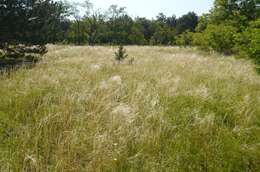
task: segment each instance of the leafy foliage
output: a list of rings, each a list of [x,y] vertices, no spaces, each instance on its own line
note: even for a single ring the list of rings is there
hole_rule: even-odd
[[[260,14],[260,0],[215,0],[214,7],[209,14],[204,15],[200,17],[198,25],[196,29],[197,33],[193,34],[192,44],[208,50],[212,49],[219,52],[228,53],[228,54],[233,53],[242,57],[248,57],[254,60],[257,64],[260,64],[260,26],[259,22]]]
[[[178,18],[174,15],[168,17],[160,12],[156,18],[151,20],[144,18],[133,18],[128,15],[125,8],[112,4],[106,12],[102,12],[99,10],[94,8],[94,5],[88,0],[82,3],[69,3],[69,1],[60,2],[62,1],[46,0],[38,1],[34,0],[30,1],[26,0],[2,0],[0,3],[0,42],[15,42],[27,44],[36,44],[55,43],[59,42],[66,43],[73,43],[77,45],[90,44],[88,45],[103,44],[108,44],[117,45],[122,44],[127,45],[131,44],[142,45],[146,45],[150,44],[155,45],[171,45],[175,44],[178,35],[186,31],[194,31],[198,21],[198,17],[194,12],[190,12]]]
[[[175,15],[168,17],[163,14],[164,13],[159,13],[156,19],[151,20],[144,18],[131,18],[127,13],[125,8],[115,5],[111,5],[107,11],[103,13],[96,9],[92,6],[85,11],[86,14],[83,16],[79,16],[79,10],[76,9],[79,8],[84,4],[69,4],[71,10],[73,8],[71,17],[75,19],[70,21],[70,27],[64,30],[65,33],[62,41],[70,43],[79,44],[88,44],[92,45],[99,44],[108,44],[117,45],[121,44],[126,45],[132,44],[133,45],[174,45],[176,42],[176,37],[180,34],[186,31],[194,31],[196,26],[198,22],[198,18],[195,13],[191,12],[177,19]]]
[[[184,46],[185,47],[192,44],[192,38],[193,36],[191,32],[185,32],[180,35],[178,37],[176,41],[176,44],[180,46]]]
[[[188,14],[184,15],[178,19],[177,24],[177,33],[182,33],[186,31],[190,31],[194,32],[196,27],[198,23],[198,16],[193,12],[189,12]]]
[[[230,54],[234,51],[233,50],[235,44],[235,40],[236,28],[235,28],[231,26],[227,26],[221,25],[222,26],[216,25],[208,25],[208,26],[204,32],[204,33],[199,36],[205,37],[198,40],[201,40],[196,43],[199,45],[204,46],[204,48],[209,47],[207,48],[212,49],[216,51],[225,53],[226,54]]]
[[[244,56],[247,55],[251,58],[256,62],[256,64],[260,65],[260,19],[257,20],[252,22],[251,22],[248,28],[246,28],[243,32],[238,34],[236,38],[236,49],[240,54],[240,56]],[[258,65],[258,70],[260,69]]]

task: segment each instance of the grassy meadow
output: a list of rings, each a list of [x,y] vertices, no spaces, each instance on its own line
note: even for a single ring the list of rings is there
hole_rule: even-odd
[[[81,172],[186,172],[190,171],[227,172],[260,172],[260,77],[254,70],[253,64],[248,61],[223,56],[219,54],[209,54],[202,53],[193,48],[163,47],[145,47],[131,46],[125,47],[129,56],[122,64],[117,64],[114,59],[114,53],[118,47],[57,46],[49,45],[49,51],[35,67],[30,69],[21,69],[0,76],[0,172]],[[135,58],[131,65],[130,58]]]

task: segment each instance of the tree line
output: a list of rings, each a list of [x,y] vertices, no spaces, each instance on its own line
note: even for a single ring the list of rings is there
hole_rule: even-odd
[[[116,5],[111,5],[107,11],[103,12],[95,8],[88,0],[83,3],[71,3],[59,1],[45,0],[41,1],[35,0],[4,0],[0,2],[0,42],[19,42],[36,44],[47,43],[65,43],[81,45],[86,44],[90,45],[103,44],[125,44],[129,45],[133,44],[138,45],[175,45],[177,36],[186,31],[194,32],[198,22],[198,17],[194,12],[190,12],[177,19],[175,15],[168,17],[161,13],[155,19],[139,18],[141,17],[133,18],[128,15],[124,7],[119,7]]]
[[[260,0],[215,0],[213,9],[208,13],[198,17],[194,12],[190,12],[178,18],[175,15],[171,16],[166,16],[162,13],[158,14],[155,19],[150,19],[138,17],[133,18],[128,15],[125,8],[112,5],[105,12],[95,9],[94,5],[87,0],[83,3],[70,3],[66,1],[42,0],[0,0],[0,48],[7,44],[14,44],[18,43],[27,44],[38,44],[43,45],[47,43],[58,43],[82,45],[102,45],[106,44],[115,45],[121,44],[126,45],[169,45],[196,46],[206,50],[212,50],[228,54],[235,54],[242,57],[250,57],[260,64]]]
[[[260,71],[260,6],[260,0],[215,0],[213,9],[210,12],[199,17],[199,21],[194,33],[186,32],[179,36],[177,41],[179,45],[188,46],[197,46],[203,49],[208,51],[212,50],[226,54],[233,54],[239,57],[244,57],[253,59],[257,65],[258,71]]]
[[[101,13],[97,10],[93,10],[93,6],[88,5],[86,13],[83,17],[79,17],[76,12],[72,13],[75,19],[69,22],[70,26],[66,32],[66,38],[64,39],[66,43],[87,44],[93,45],[98,44],[119,44],[132,45],[130,44],[139,45],[175,45],[177,36],[185,31],[194,31],[198,23],[198,16],[194,12],[190,12],[177,19],[175,15],[168,17],[161,13],[155,19],[151,20],[144,18],[137,17],[133,19],[127,13],[123,7],[119,7],[115,5],[111,5],[109,9],[105,13]]]

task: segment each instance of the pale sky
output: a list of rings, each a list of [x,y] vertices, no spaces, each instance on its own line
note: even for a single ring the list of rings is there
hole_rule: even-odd
[[[141,17],[154,18],[156,17],[158,13],[163,12],[166,16],[170,16],[174,14],[178,17],[190,11],[193,11],[200,15],[207,12],[212,8],[214,0],[90,0],[90,2],[94,4],[95,9],[99,8],[103,10],[107,10],[110,5],[115,4],[121,7],[126,7],[126,10],[130,16],[134,17],[138,16]],[[84,2],[84,0],[71,0],[69,1],[80,2]]]

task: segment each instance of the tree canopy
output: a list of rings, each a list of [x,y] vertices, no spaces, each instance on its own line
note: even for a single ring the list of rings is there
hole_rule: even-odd
[[[20,43],[33,44],[42,44],[48,42],[54,42],[57,38],[59,33],[62,29],[62,23],[65,19],[65,9],[62,2],[55,2],[51,0],[1,0],[0,3],[0,41],[9,43],[10,42],[14,43],[16,42]]]

